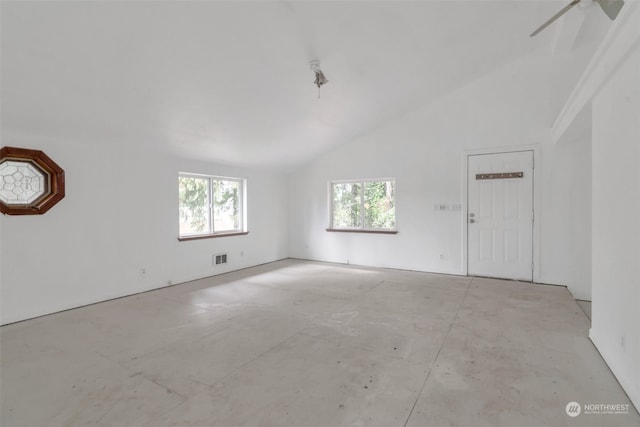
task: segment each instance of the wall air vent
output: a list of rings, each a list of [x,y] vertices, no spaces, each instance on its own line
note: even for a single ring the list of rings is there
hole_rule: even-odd
[[[214,255],[214,265],[225,264],[227,263],[227,254],[216,254],[218,255]]]

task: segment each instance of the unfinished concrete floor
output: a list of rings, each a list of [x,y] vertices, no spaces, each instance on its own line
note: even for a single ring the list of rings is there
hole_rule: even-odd
[[[589,321],[565,288],[492,280],[287,260],[14,324],[1,328],[1,423],[2,427],[73,426],[324,426],[492,426],[639,426],[640,418],[632,405],[628,415],[580,415],[574,419],[565,414],[566,403],[631,403],[587,337]]]

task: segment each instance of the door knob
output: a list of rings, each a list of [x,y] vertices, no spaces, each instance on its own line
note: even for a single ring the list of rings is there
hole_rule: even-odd
[[[475,223],[476,222],[475,219],[472,218],[468,221],[471,223]]]

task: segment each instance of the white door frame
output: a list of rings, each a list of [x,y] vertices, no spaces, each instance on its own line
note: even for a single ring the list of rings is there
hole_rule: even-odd
[[[468,277],[468,165],[468,157],[474,155],[507,153],[529,151],[533,151],[534,166],[533,181],[533,207],[534,213],[533,232],[532,236],[533,240],[533,248],[532,252],[533,264],[533,282],[540,282],[540,226],[541,220],[540,207],[542,182],[541,177],[540,145],[537,144],[533,145],[528,145],[496,148],[464,149],[462,157],[462,170],[463,174],[462,185],[462,192],[463,196],[462,201],[462,262],[464,275]]]

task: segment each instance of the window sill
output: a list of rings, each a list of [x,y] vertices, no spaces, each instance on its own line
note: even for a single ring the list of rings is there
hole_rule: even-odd
[[[206,239],[213,238],[225,237],[245,235],[250,234],[247,230],[246,232],[236,232],[222,233],[201,235],[178,237],[178,241],[186,241]]]
[[[349,229],[337,229],[327,228],[326,231],[329,232],[336,232],[355,233],[378,234],[396,234],[399,232],[395,230],[371,230]]]

